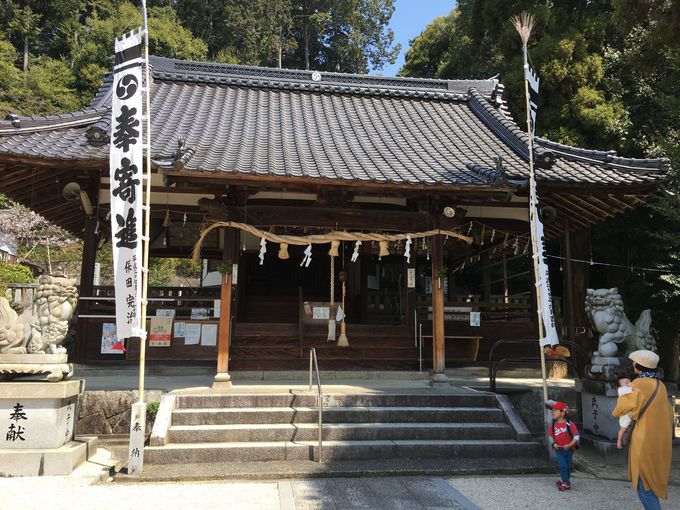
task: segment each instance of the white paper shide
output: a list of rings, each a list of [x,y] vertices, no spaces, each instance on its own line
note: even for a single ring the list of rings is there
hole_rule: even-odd
[[[140,323],[142,262],[142,192],[143,160],[142,137],[142,56],[143,30],[139,29],[115,40],[115,52],[113,73],[112,116],[110,155],[110,193],[114,275],[115,280],[116,316],[117,335],[119,339],[131,337],[146,337]]]

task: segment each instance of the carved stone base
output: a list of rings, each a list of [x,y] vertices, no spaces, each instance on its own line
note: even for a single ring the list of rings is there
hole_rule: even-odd
[[[50,382],[57,382],[62,380],[71,378],[73,374],[73,365],[67,362],[67,354],[0,354],[0,380],[7,380],[23,376],[32,375],[47,374],[46,380]]]

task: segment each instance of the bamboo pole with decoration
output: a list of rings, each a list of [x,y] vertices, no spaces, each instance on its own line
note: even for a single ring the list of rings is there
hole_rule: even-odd
[[[522,43],[525,78],[524,82],[526,106],[529,162],[530,190],[530,219],[533,267],[537,300],[537,316],[539,332],[539,338],[544,338],[545,331],[541,309],[541,294],[540,277],[538,262],[538,257],[543,255],[537,252],[538,242],[536,224],[537,212],[536,186],[533,153],[533,131],[531,119],[531,113],[529,83],[526,77],[529,66],[527,44],[534,26],[534,17],[527,13],[523,13],[513,18],[512,22],[520,36]],[[540,352],[543,394],[544,402],[547,403],[548,399],[546,365],[543,347],[539,342]]]
[[[138,395],[137,402],[131,406],[131,422],[128,463],[128,474],[141,476],[144,462],[143,454],[146,424],[146,415],[147,407],[144,399],[145,377],[146,344],[148,337],[146,330],[146,324],[148,288],[148,270],[150,227],[151,201],[151,135],[150,102],[149,42],[146,1],[142,0],[143,33],[144,37],[144,54],[143,58],[145,87],[143,87],[145,107],[144,126],[143,131],[145,140],[143,146],[146,150],[143,178],[145,182],[144,196],[142,208],[144,218],[142,240],[142,281],[139,326],[141,332],[140,343],[138,385]]]

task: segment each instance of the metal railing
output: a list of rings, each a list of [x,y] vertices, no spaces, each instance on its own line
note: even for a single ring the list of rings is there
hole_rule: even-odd
[[[537,362],[540,362],[540,357],[526,356],[507,356],[497,359],[494,356],[498,347],[509,344],[522,345],[538,345],[538,341],[533,339],[506,339],[497,341],[493,346],[489,355],[489,388],[491,392],[496,392],[496,385],[497,373],[501,366],[511,364],[527,364],[532,365]],[[572,360],[561,357],[554,358],[546,358],[547,361],[561,362],[573,368],[577,376],[581,378],[582,370],[588,361],[588,357],[582,347],[572,341],[566,340],[561,340],[559,344],[569,346],[572,356]]]
[[[318,455],[317,462],[322,462],[322,445],[323,423],[323,395],[320,380],[318,365],[315,349],[310,347],[309,376],[309,390],[311,393],[312,387],[312,371],[314,367],[316,373],[317,385],[318,424]]]

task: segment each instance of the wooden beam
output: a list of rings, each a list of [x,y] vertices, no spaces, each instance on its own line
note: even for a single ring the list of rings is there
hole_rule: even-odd
[[[184,171],[180,172],[172,171],[166,173],[174,182],[187,181],[195,185],[199,183],[210,183],[224,186],[230,184],[252,186],[261,186],[271,182],[278,189],[284,186],[307,187],[322,189],[334,188],[359,189],[363,192],[370,190],[402,190],[406,192],[419,191],[452,193],[457,191],[504,194],[515,191],[516,187],[512,186],[490,185],[440,184],[415,184],[354,180],[302,177],[267,175],[245,174],[231,172],[209,173]]]
[[[599,204],[604,207],[608,207],[613,210],[617,214],[621,213],[625,211],[625,208],[617,207],[614,206],[610,203],[606,202],[603,200],[595,196],[590,196],[586,198],[589,202],[593,201]]]
[[[306,207],[298,206],[265,206],[233,207],[220,206],[212,208],[209,212],[209,218],[217,220],[227,220],[247,223],[251,225],[260,226],[313,227],[339,229],[359,229],[407,231],[422,231],[434,228],[434,218],[426,214],[408,211],[378,210],[354,208],[350,209],[326,208],[311,206]],[[441,217],[441,229],[455,228],[467,220],[460,218],[447,218]]]
[[[563,208],[570,211],[573,215],[578,215],[577,211],[582,212],[581,217],[585,216],[584,220],[590,223],[597,223],[603,220],[600,216],[582,207],[574,201],[567,200],[567,199],[557,194],[553,194],[550,198],[554,201],[561,203]]]
[[[590,222],[572,214],[569,210],[565,209],[561,204],[554,200],[552,195],[549,197],[545,197],[541,199],[542,202],[548,204],[552,205],[557,208],[559,214],[569,218],[572,223],[579,225],[584,228],[589,228]]]
[[[594,209],[599,213],[606,217],[613,218],[614,214],[609,211],[604,210],[597,206],[591,203],[587,200],[579,197],[572,194],[568,194],[567,197],[575,202],[575,204],[579,204],[584,207],[588,207]]]

